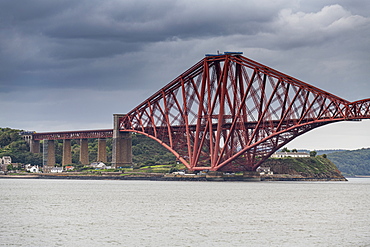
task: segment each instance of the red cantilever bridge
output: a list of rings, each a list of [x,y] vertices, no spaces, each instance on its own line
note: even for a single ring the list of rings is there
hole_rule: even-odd
[[[366,119],[370,119],[370,99],[351,102],[320,89],[247,58],[238,53],[227,53],[219,55],[208,55],[135,108],[126,114],[116,117],[114,130],[107,130],[114,139],[125,133],[132,132],[145,135],[157,141],[175,155],[189,170],[236,171],[250,171],[254,170],[276,151],[295,138],[315,128],[331,123],[342,121]],[[113,159],[114,163],[118,164],[124,162],[120,156],[121,149],[116,146]],[[114,141],[114,145],[119,145],[119,141]]]

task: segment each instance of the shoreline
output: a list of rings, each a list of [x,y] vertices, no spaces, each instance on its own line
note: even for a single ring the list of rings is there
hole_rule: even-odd
[[[287,174],[280,174],[277,176],[237,176],[239,175],[231,176],[230,175],[224,176],[196,175],[178,175],[166,174],[160,175],[156,174],[136,175],[128,175],[130,176],[119,174],[96,175],[84,174],[28,174],[22,175],[16,174],[18,175],[0,175],[0,179],[53,179],[86,180],[136,180],[159,181],[208,181],[233,182],[231,181],[240,182],[248,182],[271,181],[348,181],[345,177],[341,178],[310,178],[298,176],[294,176]]]

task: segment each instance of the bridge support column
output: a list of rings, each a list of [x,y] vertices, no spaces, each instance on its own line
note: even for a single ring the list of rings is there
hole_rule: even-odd
[[[54,167],[55,165],[55,145],[54,140],[47,140],[47,166],[50,167]]]
[[[98,150],[97,161],[100,162],[107,162],[107,158],[106,145],[106,139],[100,138],[98,140]]]
[[[30,144],[30,152],[33,153],[40,153],[40,141],[38,140],[31,140],[29,144]]]
[[[131,133],[129,132],[120,132],[119,129],[119,118],[125,116],[121,114],[114,114],[114,119],[113,138],[112,159],[112,166],[116,168],[124,166],[131,166],[132,164],[132,140]]]
[[[88,139],[80,139],[80,155],[79,160],[82,165],[86,165],[89,164],[88,147]]]
[[[71,141],[70,139],[67,139],[63,140],[63,149],[62,164],[63,166],[68,165],[72,163],[71,146]]]

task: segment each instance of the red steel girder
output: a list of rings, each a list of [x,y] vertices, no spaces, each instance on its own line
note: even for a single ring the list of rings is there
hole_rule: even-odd
[[[129,131],[143,134],[159,142],[168,149],[190,170],[239,171],[254,170],[273,153],[295,138],[315,128],[332,122],[370,118],[370,99],[350,102],[271,68],[239,55],[226,54],[217,56],[207,56],[120,119],[120,131]]]
[[[100,138],[109,138],[113,137],[113,130],[111,129],[106,129],[104,130],[88,130],[74,131],[52,132],[48,132],[36,133],[32,134],[33,138],[33,140],[53,140],[74,139],[79,139]]]

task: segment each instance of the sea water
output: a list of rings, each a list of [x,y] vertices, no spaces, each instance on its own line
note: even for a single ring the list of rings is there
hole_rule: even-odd
[[[59,180],[25,179],[0,179],[0,246],[306,246],[370,246],[370,179],[353,178],[346,182],[193,182],[165,181]]]

